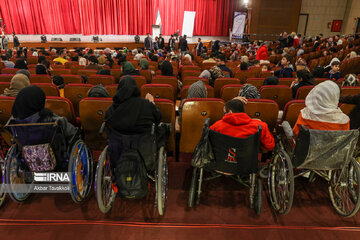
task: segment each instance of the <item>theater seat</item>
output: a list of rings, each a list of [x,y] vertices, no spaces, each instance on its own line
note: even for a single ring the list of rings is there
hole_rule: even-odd
[[[82,99],[87,97],[87,94],[89,90],[94,86],[90,84],[69,84],[64,87],[64,96],[71,101],[74,107],[75,112],[78,117],[79,113],[79,103]]]
[[[82,80],[81,76],[77,75],[69,75],[65,74],[67,75],[60,75],[63,77],[64,81],[65,86],[66,85],[69,84],[82,84],[83,82],[83,78]]]
[[[191,85],[196,82],[200,80],[202,80],[203,81],[205,85],[209,85],[209,80],[205,78],[195,77],[185,77],[185,79],[183,79],[182,84],[183,82],[183,86]]]
[[[329,79],[325,78],[315,78],[315,85],[316,85],[325,81]]]
[[[195,65],[183,65],[182,70],[181,68],[182,72],[185,71],[198,71],[198,72],[200,71],[200,67]]]
[[[52,80],[50,76],[48,75],[31,75],[30,78],[30,82],[33,83],[52,83]]]
[[[1,74],[14,74],[19,70],[21,69],[15,68],[4,68],[1,70]]]
[[[152,77],[151,70],[140,70],[140,75],[145,77],[145,78],[147,82],[147,83],[151,83],[152,79]]]
[[[65,74],[69,75],[71,74],[71,70],[69,69],[54,69],[51,71],[51,75],[53,76],[58,75],[65,75]]]
[[[169,152],[173,152],[173,156],[177,155],[176,154],[175,135],[175,120],[176,116],[175,111],[175,103],[167,99],[155,99],[155,103],[159,109],[161,113],[162,117],[161,122],[170,123],[171,123],[171,131],[168,142],[167,147],[168,145],[168,150]]]
[[[196,71],[192,70],[193,71],[184,70],[186,71],[182,71],[181,76],[183,81],[186,77],[198,77],[201,73],[200,71]]]
[[[178,84],[177,79],[176,77],[166,76],[161,76],[157,75],[152,78],[152,83],[157,84],[168,84],[172,86],[173,86],[175,94],[177,93],[178,89]]]
[[[175,97],[174,90],[172,86],[168,84],[146,84],[141,87],[141,97],[145,98],[146,94],[149,93],[155,98],[158,99],[167,99],[173,101],[175,104]]]
[[[354,104],[341,104],[340,108],[343,113],[349,116],[350,116],[351,111],[357,106]]]
[[[238,96],[240,90],[243,85],[239,84],[230,84],[223,86],[220,92],[221,99],[222,99],[226,102],[232,99],[237,96]]]
[[[34,83],[31,85],[35,85],[41,88],[44,92],[46,96],[52,96],[59,97],[60,95],[58,87],[55,84],[51,83]]]
[[[72,104],[67,98],[57,97],[48,96],[47,98],[46,96],[45,108],[47,108],[51,110],[54,113],[59,116],[66,117],[69,122],[73,124],[76,124],[76,119],[73,106]]]
[[[262,86],[259,91],[261,96],[261,99],[268,99],[276,101],[278,103],[280,110],[284,109],[285,104],[289,101],[292,100],[292,90],[291,88],[287,86],[277,85],[271,85],[269,86]]]
[[[314,87],[315,86],[302,86],[304,87],[300,87],[297,91],[296,95],[296,99],[305,99],[308,94]]]
[[[73,65],[69,68],[71,69],[71,74],[76,75],[79,73],[77,72],[81,69],[84,69],[85,66],[81,65]]]
[[[212,68],[212,67],[218,65],[215,63],[201,63],[201,71],[208,70]]]
[[[14,75],[15,74],[0,74],[0,82],[8,82],[10,83],[12,78]]]
[[[279,78],[279,82],[278,85],[290,86],[288,87],[290,87],[292,82],[297,78]]]
[[[114,84],[110,85],[106,85],[105,87],[108,92],[111,98],[112,97],[113,97],[117,91],[118,85],[119,84]]]
[[[111,98],[85,98],[80,101],[79,105],[79,109],[81,124],[85,137],[85,142],[91,149],[96,150],[102,150],[107,144],[107,140],[105,135],[100,135],[99,131],[103,123],[106,111],[111,105],[113,102]]]
[[[187,99],[183,102],[182,115],[181,135],[180,140],[180,153],[191,153],[193,152],[201,137],[202,129],[204,121],[207,117],[211,119],[211,124],[218,120],[222,119],[223,113],[224,101],[220,99],[212,98],[200,99],[202,98],[191,98]]]
[[[99,70],[87,69],[79,69],[77,73],[77,75],[87,76],[88,77],[92,75],[96,75],[98,71]]]
[[[28,68],[27,70],[29,71],[31,75],[34,74],[36,74],[36,69],[34,68]]]
[[[305,100],[292,100],[285,105],[283,116],[281,122],[286,121],[288,121],[293,128],[301,111],[301,110],[306,107],[305,104]]]
[[[186,99],[188,94],[188,90],[190,86],[191,85],[186,85],[188,86],[183,86],[181,90],[180,95],[181,99]],[[214,88],[208,85],[206,85],[207,93],[207,97],[210,98],[214,98]]]
[[[215,97],[220,98],[220,96],[221,88],[226,85],[231,84],[240,84],[240,80],[236,78],[217,78],[215,81],[214,85]]]
[[[91,75],[93,76],[89,76],[87,80],[89,84],[96,85],[100,84],[104,85],[108,85],[115,84],[115,78],[113,76],[105,75]]]
[[[146,84],[146,80],[144,76],[142,76],[132,75],[131,78],[132,76],[135,80],[137,84],[137,86],[139,89],[140,90],[142,86]],[[122,78],[125,77],[124,75]]]
[[[15,99],[14,97],[0,96],[0,123],[1,125],[5,125],[11,116],[12,114],[12,107],[14,103]]]
[[[116,83],[118,83],[120,79],[120,75],[122,74],[122,70],[120,69],[111,69],[111,75],[115,77]]]
[[[263,84],[265,79],[263,78],[250,78],[246,79],[245,83],[246,83],[250,84],[254,86],[259,90]]]
[[[347,86],[346,87],[342,87],[341,90],[341,94],[342,98],[344,96],[352,95],[356,95],[360,94],[360,86],[355,87]]]
[[[234,77],[239,79],[241,83],[245,83],[246,79],[251,78],[256,78],[258,74],[258,73],[250,71],[240,71],[242,70],[235,72]]]
[[[10,87],[10,82],[0,82],[0,95],[2,95],[3,94],[5,89]]]
[[[261,71],[259,74],[259,78],[264,78],[264,79],[268,77],[273,75],[274,74],[270,71]]]
[[[269,130],[272,132],[276,125],[277,121],[279,108],[277,103],[275,101],[264,99],[249,99],[247,104],[243,105],[245,106],[245,112],[252,118],[256,118],[261,120],[267,123],[268,125]]]

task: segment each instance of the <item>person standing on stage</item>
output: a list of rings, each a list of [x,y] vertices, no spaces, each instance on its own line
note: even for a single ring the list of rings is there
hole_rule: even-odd
[[[163,39],[162,34],[160,34],[158,40],[158,45],[159,49],[163,49],[165,45],[164,41],[164,37]]]
[[[15,32],[12,33],[13,37],[13,41],[14,47],[17,51],[19,49],[20,43],[17,36],[16,37]]]
[[[181,38],[179,42],[179,47],[182,54],[188,50],[189,50],[189,49],[186,38],[188,37],[185,35],[183,35],[185,36]]]
[[[173,35],[172,34],[169,40],[169,44],[168,44],[170,49],[173,51],[175,50],[175,39]]]
[[[202,41],[201,43],[201,38],[198,38],[198,44],[196,48],[197,57],[198,56],[200,56],[202,51],[203,45]]]
[[[153,48],[156,52],[159,48],[158,44],[159,42],[158,37],[155,37],[155,40],[153,44]]]
[[[152,42],[152,38],[150,37],[150,33],[147,33],[147,37],[146,37],[144,42],[144,46],[146,50],[151,50],[152,48],[152,44],[153,46]]]

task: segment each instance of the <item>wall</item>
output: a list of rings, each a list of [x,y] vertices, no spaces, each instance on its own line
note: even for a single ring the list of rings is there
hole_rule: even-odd
[[[355,32],[356,25],[356,21],[355,18],[360,18],[360,1],[358,0],[348,0],[348,4],[346,12],[345,17],[343,28],[343,34],[351,34]]]
[[[307,29],[307,36],[315,36],[320,33],[324,34],[325,37],[330,36],[337,34],[338,33],[331,32],[331,25],[328,29],[328,23],[334,20],[344,20],[345,13],[347,8],[347,0],[302,0],[301,10],[300,13],[305,14],[309,14]],[[360,3],[360,0],[354,0],[354,2]],[[345,28],[343,23],[342,30]]]
[[[289,32],[296,32],[297,30],[299,16],[301,5],[301,0],[252,0],[250,5],[251,9],[251,18],[250,33],[255,33],[258,35],[253,38],[257,39],[270,40],[277,39],[279,34],[284,31]]]

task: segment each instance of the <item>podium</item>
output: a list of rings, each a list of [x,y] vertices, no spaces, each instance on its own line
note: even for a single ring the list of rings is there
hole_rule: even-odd
[[[155,37],[158,37],[161,33],[162,26],[160,25],[152,25],[152,33],[153,37],[151,38],[155,39]]]

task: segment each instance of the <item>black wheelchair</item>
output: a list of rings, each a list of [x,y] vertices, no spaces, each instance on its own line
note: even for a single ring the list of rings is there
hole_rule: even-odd
[[[12,144],[5,158],[5,180],[7,191],[10,196],[14,201],[19,202],[25,201],[31,193],[37,173],[48,172],[68,172],[70,176],[68,176],[70,193],[72,198],[75,203],[79,203],[85,199],[89,194],[92,186],[93,176],[93,161],[91,152],[81,139],[79,133],[75,134],[70,145],[66,143],[62,130],[58,121],[45,123],[24,123],[13,120],[9,120],[5,127],[12,133]]]
[[[101,212],[106,213],[110,210],[117,196],[123,198],[136,198],[133,196],[124,196],[116,192],[115,188],[116,184],[115,168],[118,162],[116,162],[124,151],[131,149],[138,151],[146,167],[147,177],[150,182],[155,184],[155,191],[154,208],[157,208],[159,215],[163,215],[165,210],[167,201],[168,183],[167,153],[165,149],[166,141],[171,129],[171,124],[161,123],[157,126],[153,125],[151,133],[144,135],[129,135],[121,134],[112,129],[104,123],[100,131],[101,135],[105,128],[108,140],[108,144],[102,152],[99,158],[96,170],[95,181],[95,189],[98,206]]]
[[[354,153],[359,134],[359,130],[339,131],[334,131],[316,130],[308,129],[304,126],[301,127],[297,140],[295,141],[293,132],[288,122],[283,122],[281,128],[281,132],[276,139],[276,146],[268,168],[268,184],[270,199],[273,208],[280,214],[287,214],[290,210],[293,202],[294,192],[294,178],[301,176],[307,176],[312,182],[318,176],[328,182],[328,190],[332,204],[339,215],[346,217],[350,217],[356,214],[360,207],[360,168],[359,164],[354,157]],[[294,176],[294,169],[297,174]]]
[[[211,146],[209,148],[214,159],[208,159],[201,164],[195,162],[193,157],[192,163],[193,167],[193,172],[190,187],[188,205],[190,207],[194,207],[194,204],[199,204],[202,184],[205,181],[213,180],[222,176],[226,176],[231,178],[242,185],[248,187],[250,190],[250,208],[254,209],[258,215],[261,213],[262,203],[262,181],[257,177],[258,165],[258,156],[260,149],[261,126],[256,133],[245,138],[236,138],[213,131],[209,129],[210,120],[209,118],[204,121],[203,132],[199,145],[207,136]],[[205,178],[204,175],[204,170],[210,174],[210,176]],[[195,150],[194,157],[197,153],[199,144]]]

